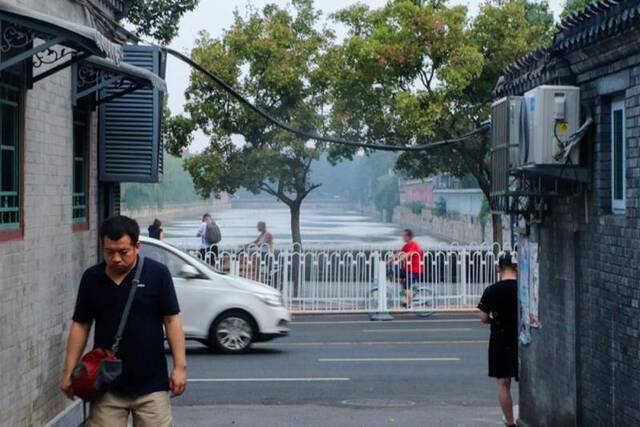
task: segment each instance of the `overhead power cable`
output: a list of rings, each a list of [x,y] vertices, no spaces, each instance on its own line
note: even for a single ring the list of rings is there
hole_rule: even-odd
[[[490,129],[490,122],[485,122],[479,127],[469,132],[454,138],[445,139],[425,144],[417,145],[405,145],[375,144],[359,142],[328,136],[320,135],[316,133],[304,131],[293,127],[276,118],[253,103],[225,81],[214,73],[209,70],[189,57],[173,49],[166,47],[162,47],[165,51],[202,73],[215,82],[226,91],[257,114],[278,127],[305,139],[309,139],[324,142],[377,150],[388,151],[423,151],[441,146],[465,141],[476,135],[480,134]]]

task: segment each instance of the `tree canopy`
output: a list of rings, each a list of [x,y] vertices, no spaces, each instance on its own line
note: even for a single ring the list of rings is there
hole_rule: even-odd
[[[233,24],[221,38],[213,38],[202,31],[191,56],[246,95],[256,104],[281,120],[304,130],[322,129],[325,123],[322,114],[327,102],[327,81],[320,63],[325,51],[334,37],[331,31],[319,27],[320,13],[314,9],[312,0],[292,0],[290,9],[271,4],[260,10],[249,8],[245,16],[236,11]],[[302,202],[319,184],[310,180],[310,165],[326,150],[333,151],[324,144],[303,140],[275,127],[246,108],[237,104],[228,94],[201,74],[192,72],[187,92],[186,117],[175,117],[170,125],[169,149],[177,155],[189,142],[189,133],[197,127],[210,138],[210,144],[202,153],[186,160],[186,167],[194,179],[196,190],[204,197],[223,191],[231,193],[242,187],[254,193],[265,192],[276,197],[290,208],[292,216],[292,234],[294,242],[300,242],[299,215]]]
[[[184,14],[194,9],[200,0],[132,0],[126,19],[136,28],[138,34],[151,37],[162,44],[168,44],[177,35],[179,22]]]
[[[476,128],[489,117],[493,88],[505,66],[534,49],[549,42],[552,36],[553,19],[546,2],[538,3],[527,0],[489,1],[483,5],[475,19],[469,18],[466,7],[448,5],[446,1],[436,0],[423,1],[393,0],[381,8],[373,10],[362,4],[336,13],[334,19],[348,28],[348,36],[340,45],[333,47],[326,59],[329,65],[333,107],[330,118],[332,128],[342,136],[374,142],[385,142],[394,144],[421,143],[456,136]],[[467,142],[416,153],[404,153],[400,157],[396,167],[404,174],[417,178],[443,173],[461,177],[468,173],[472,174],[486,195],[490,192],[489,135],[485,134]]]
[[[506,65],[552,39],[553,19],[547,3],[528,0],[488,0],[475,18],[469,17],[466,6],[450,6],[446,0],[391,0],[377,10],[360,3],[332,15],[333,22],[347,28],[346,38],[337,43],[332,31],[321,26],[320,17],[311,0],[293,0],[288,8],[270,4],[260,10],[249,8],[246,15],[236,12],[234,23],[219,39],[202,32],[192,53],[193,58],[250,97],[253,102],[279,119],[304,130],[314,130],[369,143],[420,144],[456,136],[476,128],[489,117],[495,83]],[[169,150],[177,155],[190,141],[190,133],[197,127],[209,136],[211,142],[202,154],[187,160],[186,166],[193,177],[196,189],[203,196],[243,188],[276,196],[291,208],[294,241],[300,238],[294,223],[303,199],[320,185],[309,178],[310,164],[326,151],[331,162],[353,157],[356,151],[351,147],[330,145],[302,140],[275,127],[236,102],[216,85],[199,74],[193,72],[187,94],[186,117],[174,117],[169,125]],[[471,174],[486,195],[490,192],[489,135],[484,134],[467,142],[422,152],[405,153],[399,157],[396,167],[404,175],[421,179],[438,173],[460,177]]]
[[[561,18],[563,18],[574,12],[577,12],[582,10],[591,3],[596,0],[566,0],[564,8],[561,14]]]

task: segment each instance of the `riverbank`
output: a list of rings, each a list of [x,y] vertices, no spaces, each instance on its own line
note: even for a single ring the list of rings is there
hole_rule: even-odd
[[[191,217],[198,221],[205,212],[209,212],[213,214],[231,208],[231,202],[228,200],[215,200],[213,201],[189,204],[173,205],[168,205],[161,208],[154,208],[148,207],[135,210],[129,210],[124,207],[121,211],[122,214],[136,219],[142,228],[146,225],[150,224],[155,218],[159,218],[164,222]]]
[[[406,207],[399,206],[394,209],[393,222],[401,226],[411,228],[416,232],[426,233],[442,240],[453,242],[466,244],[473,243],[490,243],[493,235],[493,228],[490,220],[484,225],[480,223],[476,216],[460,215],[457,219],[446,216],[442,217],[434,215],[430,209],[423,209],[420,214],[416,214]],[[508,237],[509,233],[508,224],[503,224],[503,236]]]

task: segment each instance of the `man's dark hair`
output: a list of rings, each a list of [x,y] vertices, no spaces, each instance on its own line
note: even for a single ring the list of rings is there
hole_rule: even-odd
[[[99,232],[101,241],[104,241],[105,237],[115,241],[120,239],[126,235],[130,237],[132,245],[138,244],[140,233],[140,229],[136,220],[122,215],[117,216],[114,216],[107,219],[101,224]]]
[[[509,250],[499,253],[498,262],[498,267],[502,269],[506,268],[510,268],[514,269],[517,268],[517,254]]]
[[[410,229],[405,229],[403,230],[404,234],[407,234],[412,240],[414,236],[414,235],[412,230]]]
[[[211,215],[209,213],[205,213],[202,217],[203,222],[206,218],[211,218]]]

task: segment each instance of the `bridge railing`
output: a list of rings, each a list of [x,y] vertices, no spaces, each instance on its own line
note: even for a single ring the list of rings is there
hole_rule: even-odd
[[[304,313],[414,311],[454,311],[475,309],[484,289],[496,280],[495,255],[498,251],[496,245],[449,245],[430,249],[420,253],[401,254],[389,248],[337,248],[285,247],[275,248],[254,246],[238,248],[219,248],[217,254],[212,250],[207,251],[204,260],[215,269],[237,277],[242,277],[266,284],[281,291],[290,311]],[[201,258],[199,251],[191,250],[192,255]]]

